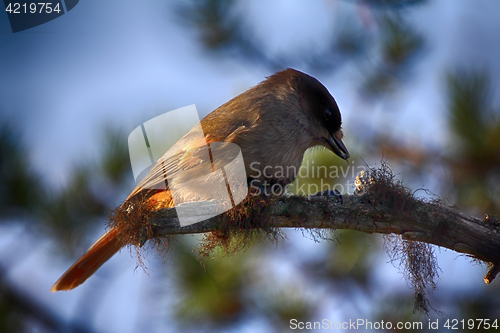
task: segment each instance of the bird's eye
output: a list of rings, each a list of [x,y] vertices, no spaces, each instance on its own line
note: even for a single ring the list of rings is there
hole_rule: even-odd
[[[332,116],[332,113],[330,109],[325,109],[324,114],[325,121],[326,120],[330,120]]]

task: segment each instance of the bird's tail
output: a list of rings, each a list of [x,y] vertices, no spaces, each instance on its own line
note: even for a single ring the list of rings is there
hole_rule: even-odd
[[[54,292],[62,290],[70,290],[78,286],[87,280],[92,275],[107,261],[123,247],[126,243],[118,238],[118,229],[112,228],[104,234],[88,249],[86,253],[67,270],[51,288],[51,292]]]

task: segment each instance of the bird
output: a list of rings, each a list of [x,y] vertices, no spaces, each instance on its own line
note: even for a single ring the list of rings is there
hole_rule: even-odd
[[[200,122],[204,135],[204,140],[190,131],[165,153],[169,158],[169,164],[160,158],[122,204],[122,207],[131,207],[135,204],[147,205],[150,210],[174,207],[170,188],[165,182],[165,169],[172,174],[180,170],[189,171],[183,175],[191,176],[196,173],[199,165],[204,163],[203,158],[198,152],[197,148],[214,142],[231,143],[239,146],[243,159],[248,183],[260,187],[276,184],[284,186],[294,181],[306,150],[315,146],[325,147],[341,158],[347,161],[350,157],[349,152],[343,142],[342,120],[340,111],[336,101],[323,84],[315,78],[298,70],[288,68],[270,76],[255,86],[235,97],[208,114]],[[99,238],[60,278],[51,288],[52,292],[73,289],[84,282],[127,243],[120,235],[121,229],[113,226]],[[196,193],[186,189],[185,198],[196,197]],[[292,170],[287,173],[274,171]]]

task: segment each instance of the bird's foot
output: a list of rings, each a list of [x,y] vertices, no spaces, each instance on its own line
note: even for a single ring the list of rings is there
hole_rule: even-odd
[[[279,197],[286,194],[286,187],[281,184],[277,183],[262,182],[254,180],[249,183],[249,194],[255,196],[261,196],[266,198],[273,197]]]
[[[341,193],[337,190],[336,189],[334,190],[326,190],[318,192],[317,193],[310,196],[310,197],[325,196],[329,197],[333,196],[337,198],[337,202],[338,202],[341,204],[343,204],[343,197]]]

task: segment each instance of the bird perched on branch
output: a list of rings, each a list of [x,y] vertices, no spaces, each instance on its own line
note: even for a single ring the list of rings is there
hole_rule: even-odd
[[[152,210],[174,207],[171,191],[167,183],[162,189],[158,184],[165,184],[165,172],[174,173],[181,169],[195,175],[200,165],[206,162],[197,152],[197,148],[216,142],[226,142],[238,145],[241,150],[248,182],[258,186],[269,184],[278,184],[284,186],[294,181],[306,150],[311,147],[320,145],[330,150],[343,159],[349,159],[349,153],[342,141],[341,116],[337,103],[327,90],[317,79],[294,69],[287,69],[271,76],[256,86],[239,95],[216,109],[200,121],[205,138],[188,133],[175,145],[175,154],[169,153],[169,164],[159,159],[147,175],[130,194],[122,206],[125,210],[137,204]],[[112,227],[94,243],[84,255],[67,270],[53,286],[51,291],[70,290],[78,286],[88,279],[96,270],[128,243],[120,234],[124,232],[118,227]],[[188,198],[197,194],[187,190],[182,195]]]

